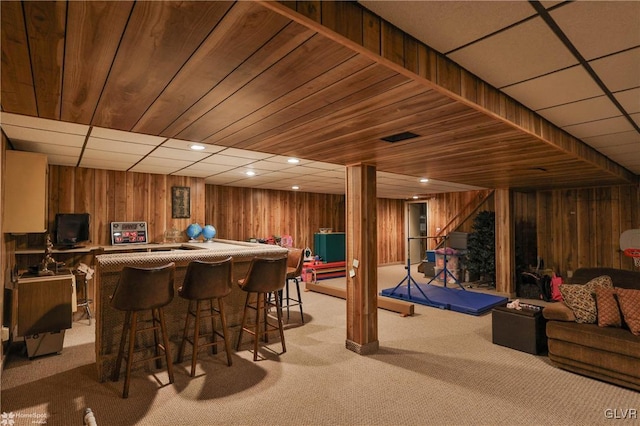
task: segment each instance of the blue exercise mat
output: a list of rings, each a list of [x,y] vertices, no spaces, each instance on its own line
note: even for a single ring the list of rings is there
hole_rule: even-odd
[[[494,307],[506,304],[509,299],[505,297],[469,291],[463,289],[443,287],[427,284],[412,284],[410,288],[410,295],[408,285],[403,285],[396,288],[383,289],[380,293],[381,296],[389,297],[401,300],[439,308],[474,315],[481,315],[489,311]]]

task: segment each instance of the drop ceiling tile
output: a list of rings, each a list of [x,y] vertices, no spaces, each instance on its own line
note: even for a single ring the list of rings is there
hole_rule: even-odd
[[[195,151],[188,149],[183,149],[167,148],[163,145],[153,150],[149,155],[149,157],[192,161],[190,162],[202,160],[212,154],[205,153],[201,151]]]
[[[154,148],[154,146],[121,141],[119,140],[111,140],[100,138],[92,137],[88,138],[86,148],[104,152],[128,154],[136,155],[140,157],[149,154]]]
[[[619,115],[619,111],[607,97],[602,96],[596,98],[545,109],[539,110],[538,113],[553,123],[561,127],[598,120],[615,117]]]
[[[129,164],[129,168],[136,163],[141,160],[142,156],[140,155],[110,151],[90,149],[86,148],[83,153],[83,161],[86,159],[93,159],[97,160],[104,159],[107,163],[112,161],[119,162]]]
[[[271,170],[275,171],[292,169],[297,167],[296,165],[287,163],[284,157],[284,161],[272,161],[271,159],[267,160],[261,160],[251,163],[252,167],[258,168],[266,170]]]
[[[92,168],[101,169],[121,171],[126,171],[134,164],[129,162],[124,161],[108,160],[100,157],[96,158],[90,158],[83,156],[82,161],[81,159],[80,167]]]
[[[2,128],[6,134],[10,141],[30,141],[50,145],[56,145],[78,147],[82,147],[86,136],[66,133],[55,132],[47,130],[4,124],[3,123]]]
[[[47,155],[48,160],[48,164],[52,165],[67,166],[75,167],[78,161],[78,156],[72,156],[52,154]]]
[[[232,177],[225,174],[220,174],[212,176],[211,176],[205,179],[205,183],[207,184],[220,185],[229,185],[234,182],[237,181],[237,177]]]
[[[640,143],[640,136],[637,132],[633,131],[634,132],[625,132],[621,133],[597,136],[583,139],[583,141],[588,144],[597,149],[600,149],[607,146],[613,146],[629,144],[634,143]]]
[[[637,27],[640,20],[640,1],[579,1],[577,2],[568,2],[563,6],[551,11],[550,14],[575,47],[579,50],[584,58],[589,60],[640,45],[640,32]]]
[[[142,159],[139,163],[139,165],[146,166],[162,166],[172,170],[173,171],[186,167],[190,166],[193,162],[189,161],[167,158],[153,157],[149,156]]]
[[[322,172],[316,173],[313,175],[320,177],[328,177],[344,179],[345,177],[345,171],[335,170],[328,170]]]
[[[208,164],[200,162],[187,167],[185,170],[191,170],[198,174],[202,173],[206,173],[208,175],[206,176],[220,173],[228,171],[237,168],[234,166],[228,165]]]
[[[638,165],[640,161],[640,154],[636,153],[622,153],[618,154],[614,153],[609,155],[610,159],[620,164],[625,164],[627,169],[637,174],[640,169]],[[640,147],[636,147],[636,151],[640,150]]]
[[[90,126],[78,124],[40,118],[3,112],[0,112],[0,122],[3,128],[5,124],[21,127],[44,130],[54,132],[86,136]]]
[[[610,91],[615,92],[640,87],[640,47],[590,62],[591,66]],[[638,32],[640,32],[640,22],[638,25]]]
[[[256,161],[255,159],[251,159],[243,158],[221,154],[215,154],[211,156],[200,161],[203,163],[212,164],[228,165],[235,166],[244,166],[252,163]]]
[[[600,149],[605,155],[610,156],[620,156],[630,154],[630,155],[637,154],[640,150],[640,139],[634,143],[625,144],[608,146],[602,146]]]
[[[58,155],[74,157],[76,162],[82,150],[81,147],[76,147],[60,145],[54,145],[28,141],[12,141],[15,148],[22,151],[35,152],[51,155]]]
[[[533,8],[526,2],[518,1],[484,2],[454,1],[375,1],[358,1],[364,6],[423,42],[437,51],[444,53],[506,27],[534,14]]]
[[[132,172],[143,173],[147,173],[167,175],[171,174],[179,169],[171,166],[166,166],[147,164],[141,164],[139,163],[128,170]]]
[[[634,131],[633,127],[624,116],[619,116],[617,117],[578,124],[562,128],[577,138],[581,139],[588,137],[597,136],[628,131]]]
[[[327,163],[315,161],[306,162],[304,166],[312,168],[327,170],[341,170],[344,172],[345,169],[344,166],[330,163]]]
[[[451,59],[489,83],[497,87],[501,87],[519,82],[577,64],[577,60],[573,56],[548,27],[541,18],[535,18],[454,52],[448,55]],[[487,61],[488,56],[491,60]]]
[[[576,66],[567,69],[520,83],[503,89],[506,94],[517,100],[532,110],[537,110],[589,98],[603,95],[602,91],[582,66]],[[562,87],[562,91],[557,89]]]
[[[190,168],[186,168],[184,169],[178,170],[172,173],[172,175],[194,177],[205,178],[212,175],[210,172],[202,170],[197,170]]]
[[[148,135],[117,130],[98,127],[93,127],[91,133],[92,137],[110,140],[115,140],[139,144],[156,146],[161,144],[167,138]]]
[[[626,111],[630,114],[636,113],[640,113],[640,88],[637,88],[615,93],[614,92],[614,96]]]
[[[224,149],[223,154],[227,156],[231,156],[249,159],[258,160],[274,157],[274,155],[265,153],[245,150],[233,148],[229,148],[225,150]]]

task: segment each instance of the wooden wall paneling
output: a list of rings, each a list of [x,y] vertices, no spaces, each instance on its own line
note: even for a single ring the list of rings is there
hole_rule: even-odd
[[[173,225],[171,221],[171,215],[167,213],[167,206],[171,206],[171,197],[167,194],[171,194],[171,188],[168,188],[167,180],[167,176],[163,175],[153,174],[150,180],[150,210],[147,222],[149,235],[148,238],[150,241],[161,242],[165,241],[165,232],[173,230]]]
[[[612,224],[613,220],[611,208],[612,188],[607,187],[605,188],[596,188],[596,204],[598,212],[596,226],[600,237],[594,242],[597,246],[598,250],[598,256],[602,266],[609,267],[614,267],[614,252],[612,243],[614,239],[612,235]]]
[[[93,198],[94,202],[93,211],[91,219],[91,229],[92,243],[99,245],[106,245],[111,243],[110,236],[109,203],[113,199],[108,196],[108,171],[101,169],[94,169],[93,180],[91,184],[91,188],[93,192]]]
[[[611,202],[610,206],[611,218],[611,230],[610,228],[611,239],[610,243],[613,267],[620,268],[621,264],[621,253],[619,249],[619,237],[621,233],[621,220],[623,216],[623,212],[621,211],[620,186],[611,187]]]
[[[202,220],[203,226],[210,223],[206,221],[206,197],[205,184],[204,179],[192,177],[191,180],[191,186],[192,190],[195,190],[196,196],[195,201],[196,199],[195,205],[192,204],[192,208],[194,208],[196,212],[196,216],[201,220]]]
[[[381,26],[381,56],[399,65],[404,66],[404,34],[396,27],[386,21],[382,21]]]
[[[0,5],[0,12],[3,49],[7,51],[7,55],[2,55],[2,76],[14,76],[10,79],[21,83],[14,87],[3,80],[1,86],[2,104],[4,109],[20,114],[31,116],[38,116],[34,85],[29,56],[29,49],[26,37],[25,22],[23,15],[22,2],[14,1],[2,1]]]
[[[419,44],[416,39],[406,34],[405,33],[404,40],[404,67],[413,72],[414,73],[418,74],[419,70],[419,66],[418,47]]]
[[[352,2],[336,1],[329,2],[325,1],[321,3],[321,13],[322,25],[329,28],[347,38],[359,44],[363,44],[363,30],[362,26],[363,14],[362,8]]]
[[[56,213],[67,213],[74,212],[75,190],[75,173],[73,167],[61,167],[59,171],[55,185],[56,185],[55,189],[58,193],[58,203]]]
[[[364,10],[363,15],[363,39],[362,46],[377,55],[380,55],[381,49],[381,23],[379,17],[368,10]]]
[[[556,192],[551,192],[550,209],[551,216],[547,216],[553,237],[553,241],[548,247],[549,255],[545,261],[545,268],[556,270],[560,269],[563,250],[563,233],[565,225],[563,214],[563,206],[564,208],[562,197]]]
[[[602,266],[599,259],[598,243],[597,242],[600,237],[600,230],[597,224],[598,220],[597,199],[596,188],[591,188],[589,191],[588,206],[588,213],[590,228],[589,232],[591,238],[589,248],[589,255],[586,266]]]
[[[377,204],[378,236],[378,264],[385,264],[403,262],[406,247],[405,210],[405,202],[402,200],[378,199]]]
[[[38,67],[33,67],[34,74],[33,79],[35,87],[38,116],[42,118],[59,119],[61,107],[59,99],[62,88],[62,68],[64,53],[65,31],[67,2],[34,2],[28,1],[23,3],[29,46],[29,51],[33,63],[37,63]],[[47,24],[55,27],[48,28]]]
[[[454,93],[460,95],[461,93],[461,68],[454,63],[441,55],[437,55],[437,84]]]
[[[549,210],[551,208],[550,201],[551,194],[547,191],[538,191],[536,200],[537,208],[537,212],[536,219],[538,231],[537,239],[538,255],[546,264],[550,255],[550,247],[553,243],[553,241],[549,241],[549,236],[551,233],[550,229],[551,223],[549,219],[553,217]]]
[[[522,193],[516,192],[514,195],[514,219],[516,224],[515,231],[516,250],[518,250],[519,260],[521,263],[516,265],[516,267],[524,267],[535,266],[537,262],[537,244],[536,237],[537,233],[536,222],[536,195],[534,192],[528,193]]]
[[[478,85],[479,79],[474,75],[470,73],[466,70],[462,68],[460,77],[461,79],[461,95],[465,98],[470,100],[475,103],[478,103]]]
[[[572,189],[561,191],[562,197],[562,205],[563,209],[561,218],[564,223],[562,235],[561,253],[559,253],[560,264],[555,272],[561,275],[565,275],[564,271],[576,269],[577,248],[575,243],[577,239],[577,191]]]
[[[637,215],[640,208],[640,203],[636,200],[634,205],[634,192],[640,192],[638,191],[633,191],[633,186],[623,186],[619,188],[620,190],[620,208],[621,212],[620,217],[620,233],[621,233],[629,229],[634,229],[633,223],[640,223],[639,221],[634,221],[633,214]],[[620,268],[632,269],[633,263],[633,259],[621,253],[620,258]],[[632,206],[628,209],[625,209],[625,206]],[[619,236],[618,239],[618,250],[619,248]],[[635,204],[636,208],[632,208]]]
[[[319,23],[322,21],[321,13],[322,1],[318,0],[314,0],[310,1],[285,1],[281,2],[281,3],[303,15]]]
[[[73,212],[88,213],[93,216],[94,201],[93,196],[94,188],[93,186],[95,169],[83,168],[74,168],[72,171],[74,179],[73,208]]]
[[[589,261],[591,258],[591,252],[593,245],[591,239],[591,232],[592,228],[591,223],[590,208],[591,196],[590,198],[591,190],[589,189],[578,189],[576,199],[576,215],[578,219],[577,226],[576,245],[577,249],[576,268],[589,266]]]

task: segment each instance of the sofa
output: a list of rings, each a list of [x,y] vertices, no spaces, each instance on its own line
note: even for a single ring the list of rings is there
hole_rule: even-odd
[[[614,288],[610,290],[597,289],[597,293],[589,292],[596,305],[596,323],[589,323],[575,305],[575,299],[565,297],[563,301],[550,304],[543,309],[543,316],[547,320],[546,329],[549,359],[556,367],[624,387],[640,391],[640,306],[637,302],[640,295],[640,272],[608,268],[582,268],[575,271],[574,275],[559,287],[564,296],[571,296],[570,290],[582,290],[602,278],[610,277]],[[604,290],[611,292],[614,308],[620,315],[619,324],[611,325],[606,317],[610,312],[617,313],[603,304],[608,300],[603,294]],[[621,309],[624,301],[625,310]],[[628,302],[633,301],[633,305]]]

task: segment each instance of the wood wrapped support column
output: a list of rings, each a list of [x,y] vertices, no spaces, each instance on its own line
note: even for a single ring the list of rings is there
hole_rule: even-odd
[[[377,352],[379,347],[378,336],[377,304],[377,218],[376,179],[376,167],[368,165],[355,165],[346,167],[346,257],[347,279],[347,333],[346,348],[355,352],[364,355]]]
[[[512,192],[508,189],[496,189],[494,194],[495,206],[495,245],[496,289],[499,293],[512,298],[516,295],[515,259],[515,240],[514,219],[513,196]]]

